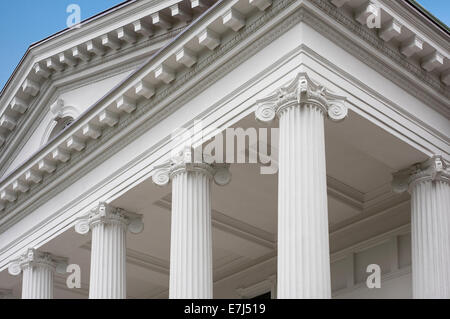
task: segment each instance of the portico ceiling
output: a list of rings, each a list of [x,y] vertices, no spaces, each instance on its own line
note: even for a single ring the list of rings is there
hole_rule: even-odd
[[[330,248],[332,256],[351,244],[409,222],[409,211],[404,209],[390,211],[385,208],[401,203],[408,205],[408,195],[395,195],[390,190],[391,173],[402,167],[424,160],[424,155],[354,113],[350,113],[349,118],[338,126],[326,120],[326,144],[330,238]],[[277,175],[260,175],[260,164],[233,164],[230,169],[233,175],[231,183],[226,187],[212,186],[213,247],[215,292],[218,296],[226,297],[243,285],[239,273],[253,265],[267,263],[267,272],[275,272],[277,225]],[[113,201],[112,205],[144,215],[144,232],[136,236],[128,234],[127,264],[128,295],[132,298],[163,298],[167,296],[169,274],[171,186],[157,187],[149,178]],[[83,289],[69,291],[65,286],[65,277],[58,277],[55,292],[57,298],[87,298],[90,261],[90,236],[83,237],[71,229],[41,248],[59,255],[70,256],[70,263],[79,264],[82,270]],[[2,271],[0,278],[5,287],[13,288],[15,296],[20,294],[20,279]],[[262,127],[251,115],[241,120],[233,127]],[[256,273],[244,278],[249,282],[258,281],[263,274]]]

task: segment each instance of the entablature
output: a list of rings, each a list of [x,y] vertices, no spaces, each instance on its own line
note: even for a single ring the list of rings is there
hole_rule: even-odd
[[[237,45],[245,42],[246,38],[260,29],[266,23],[282,12],[287,16],[286,12],[305,11],[315,4],[329,14],[331,18],[340,13],[327,1],[321,0],[300,1],[286,0],[272,1],[235,0],[218,2],[170,43],[156,54],[138,70],[117,86],[102,99],[94,105],[66,130],[43,148],[9,176],[0,182],[0,194],[4,194],[0,199],[0,209],[12,207],[21,194],[28,191],[29,187],[14,187],[14,182],[20,181],[31,187],[43,182],[42,176],[54,174],[59,165],[68,166],[72,156],[81,157],[79,153],[91,145],[96,143],[106,134],[110,137],[119,126],[123,127],[131,122],[129,118],[138,111],[142,115],[144,105],[148,113],[154,113],[163,108],[168,103],[167,96],[173,98],[181,92],[180,88],[194,85],[200,74]],[[342,23],[349,23],[348,28],[352,29],[355,25],[344,19]],[[441,84],[433,89],[439,92],[442,88]],[[364,33],[368,36],[373,36],[373,33]],[[435,81],[428,84],[433,87]],[[409,72],[419,72],[414,69]],[[438,93],[444,95],[448,93]]]
[[[16,70],[2,91],[0,99],[0,149],[4,150],[13,138],[27,113],[28,108],[35,107],[34,103],[38,95],[48,86],[47,82],[54,81],[64,77],[69,77],[87,68],[91,68],[112,58],[116,58],[145,47],[153,47],[155,42],[163,42],[175,37],[190,21],[194,20],[213,4],[215,0],[178,0],[160,1],[130,1],[110,10],[109,14],[104,13],[97,17],[82,22],[80,28],[67,29],[30,47]]]

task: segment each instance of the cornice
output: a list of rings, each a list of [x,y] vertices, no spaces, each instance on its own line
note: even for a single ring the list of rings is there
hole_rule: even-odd
[[[82,77],[71,81],[67,84],[50,81],[46,87],[42,89],[43,93],[42,98],[36,100],[36,103],[31,106],[32,112],[28,112],[20,121],[20,125],[22,129],[14,131],[10,138],[15,140],[8,144],[0,156],[0,174],[3,180],[5,171],[9,168],[11,164],[16,158],[36,129],[41,123],[50,110],[50,105],[60,96],[65,93],[110,77],[123,73],[134,70],[144,61],[142,59],[123,64],[122,63],[109,67],[107,70],[97,74],[86,76],[82,73],[78,72],[74,74]]]
[[[405,1],[379,0],[383,5],[391,9],[419,30],[428,37],[434,41],[444,49],[449,50],[450,46],[449,39],[450,41],[450,35],[446,33],[434,25],[430,25],[429,21],[425,19],[419,14],[411,9],[411,7],[406,4]]]
[[[440,93],[436,92],[431,86],[432,83],[438,83],[434,79],[431,84],[425,80],[421,69],[407,61],[397,52],[385,44],[373,32],[358,24],[331,6],[324,0],[309,0],[311,1],[321,3],[326,7],[327,13],[332,19],[333,23],[337,23],[349,28],[351,32],[357,34],[364,44],[370,43],[373,51],[366,47],[360,45],[357,41],[342,34],[340,31],[336,30],[336,26],[325,23],[315,15],[307,14],[304,21],[318,31],[327,38],[338,45],[373,69],[376,70],[392,81],[396,83],[429,106],[442,114],[446,117],[450,117],[450,108],[448,104],[448,100],[450,96],[450,91],[443,86],[439,85]],[[378,55],[374,56],[374,52],[381,52],[388,59],[388,63],[380,59]],[[409,77],[411,74],[411,70],[420,75],[416,80],[412,81]],[[395,64],[398,69],[393,69],[391,54],[395,55],[397,60]],[[369,41],[365,41],[365,37],[369,37]]]
[[[178,11],[188,12],[191,16],[191,20],[199,16],[214,0],[206,2],[207,6],[200,6],[196,1],[186,0],[172,0],[163,2],[164,1],[143,1],[130,3],[127,12],[114,12],[102,20],[96,20],[94,24],[82,24],[83,28],[65,31],[31,47],[27,52],[15,72],[2,91],[0,98],[0,128],[0,149],[9,142],[9,136],[19,125],[10,126],[4,125],[4,117],[13,118],[15,122],[19,122],[21,117],[31,105],[47,80],[58,76],[58,74],[67,70],[72,70],[80,65],[90,64],[91,60],[95,60],[102,57],[109,52],[116,52],[128,47],[134,47],[136,43],[142,45],[147,39],[171,29],[186,25],[187,21],[178,17],[171,7],[177,6]],[[170,16],[170,22],[163,24],[154,21],[154,15]],[[19,111],[15,108],[14,99],[22,99],[25,107]],[[106,24],[107,28],[103,34],[98,34]],[[59,49],[60,51],[52,55],[48,53]],[[132,10],[131,5],[137,6]]]
[[[134,138],[150,128],[200,92],[204,90],[228,72],[278,37],[284,32],[301,21],[310,23],[322,33],[328,33],[327,24],[319,21],[316,17],[302,7],[300,2],[289,0],[278,0],[262,14],[248,19],[245,26],[239,31],[223,39],[221,45],[208,54],[197,58],[196,64],[178,73],[170,84],[157,89],[151,99],[137,104],[135,110],[129,114],[122,113],[116,124],[112,128],[107,125],[102,128],[101,135],[86,140],[84,151],[71,153],[71,160],[65,163],[59,163],[52,174],[44,176],[41,183],[30,187],[28,193],[18,194],[17,198],[21,204],[36,195],[45,188],[52,187],[37,200],[20,210],[20,214],[13,216],[4,215],[0,231],[13,221],[17,221],[20,216],[24,216],[41,203],[49,199],[72,182],[77,178],[70,169],[80,162],[84,157],[90,155],[92,160],[77,170],[78,176],[85,174],[112,154],[126,145]],[[29,160],[34,160],[45,152],[51,150],[82,128],[86,126],[88,119],[93,119],[113,101],[118,92],[126,92],[127,85],[138,83],[139,78],[149,70],[153,74],[155,65],[162,64],[160,56],[168,56],[167,51],[177,43],[196,36],[198,31],[206,28],[202,23],[210,21],[207,16],[215,14],[224,7],[228,8],[238,1],[234,1],[226,4],[222,2],[210,9],[209,15],[205,15],[184,32],[170,45],[161,51],[141,69],[106,95],[104,99],[87,111],[78,122],[59,136]],[[255,33],[289,6],[293,6],[296,10],[263,36],[226,61],[219,60],[228,54],[239,44]],[[334,14],[337,10],[326,2],[319,0],[310,0],[316,2],[329,5],[325,8]],[[8,211],[12,211],[20,205],[16,200],[7,206]],[[108,142],[115,136],[117,140],[118,134],[122,134],[121,140],[111,146]],[[207,75],[201,73],[207,69],[212,70],[214,62],[220,65]],[[71,176],[65,176],[64,181],[55,185],[53,181],[61,181],[61,176],[69,171]],[[132,134],[125,133],[127,127],[133,125],[135,129]],[[174,97],[174,93],[183,89],[188,91],[184,94]],[[92,155],[107,147],[110,148],[94,158]],[[4,190],[7,181],[3,181],[2,186]],[[186,82],[190,82],[191,87],[186,87]],[[358,46],[350,41],[354,47]],[[378,64],[384,65],[376,60]],[[369,59],[374,60],[370,55]]]
[[[130,24],[128,21],[126,26],[122,26],[112,33],[117,32],[118,39],[113,39],[110,33],[103,35],[94,41],[102,41],[103,48],[99,47],[91,53],[88,45],[85,49],[83,44],[78,44],[73,48],[78,50],[69,52],[65,51],[54,56],[45,58],[45,62],[39,61],[32,67],[28,66],[29,71],[35,75],[28,76],[22,86],[23,94],[30,96],[36,93],[31,93],[27,86],[29,82],[36,84],[39,91],[39,82],[45,78],[50,76],[54,71],[59,71],[79,63],[81,60],[86,61],[92,58],[88,55],[93,53],[99,55],[103,55],[96,50],[104,51],[109,47],[115,47],[112,43],[117,43],[118,47],[122,46],[121,41],[132,45],[134,40],[143,29],[134,29],[133,34],[126,32],[132,36],[122,38],[123,32],[117,31],[126,28],[127,30],[135,28],[134,22]],[[446,89],[444,84],[434,77],[429,74],[429,72],[424,72],[423,67],[429,71],[440,65],[449,64],[447,60],[441,60],[442,52],[435,51],[439,58],[435,57],[422,57],[428,62],[422,62],[421,67],[418,67],[412,63],[408,62],[402,54],[383,43],[372,30],[358,24],[346,15],[336,13],[340,10],[333,10],[329,8],[333,7],[327,0],[311,0],[316,5],[329,14],[332,12],[335,19],[344,24],[351,27],[352,31],[357,33],[367,41],[371,45],[383,50],[385,54],[392,58],[403,67],[407,69],[420,79],[428,84],[449,98],[450,94]],[[230,20],[224,22],[236,31],[242,26],[242,22],[236,24],[239,19],[230,15]],[[0,139],[0,143],[6,143],[9,134],[5,135],[8,131],[14,130],[9,124],[5,124],[5,128]],[[17,123],[16,117],[20,117],[19,113],[15,111],[11,111],[13,107],[11,105],[11,110],[7,109],[4,114],[14,118]],[[450,74],[442,73],[441,78],[443,82],[448,82],[447,85],[450,85]],[[334,5],[339,7],[348,2],[352,2],[351,0],[341,1],[330,0]],[[404,7],[397,6],[397,10],[400,14],[408,16],[407,11]],[[126,13],[122,13],[117,16],[125,20]],[[136,14],[136,9],[130,9],[129,15]],[[78,32],[79,33],[91,31],[92,25],[91,27]],[[256,6],[261,7],[260,2],[253,2]],[[106,19],[107,23],[111,23],[115,19]],[[152,6],[160,2],[151,2]],[[169,10],[166,8],[158,8],[163,12],[162,10]],[[272,1],[265,1],[269,6]],[[116,17],[117,22],[121,20]],[[2,102],[5,102],[2,95]],[[142,21],[142,16],[138,21]],[[449,55],[445,51],[444,55]],[[194,2],[192,2],[192,7],[194,6]],[[18,99],[22,96],[16,96]],[[372,5],[371,1],[368,5]],[[423,50],[420,47],[419,51]],[[378,4],[380,2],[373,2]],[[428,43],[432,46],[434,44]],[[14,85],[16,88],[18,85]]]
[[[36,127],[40,121],[35,119],[29,120],[37,114],[41,119],[45,114],[45,110],[40,110],[41,106],[49,102],[41,99],[48,91],[54,88],[58,88],[64,85],[64,89],[61,93],[93,82],[99,79],[108,77],[128,70],[135,69],[143,63],[148,57],[152,53],[160,49],[163,43],[172,39],[182,31],[185,27],[180,27],[138,42],[136,44],[127,46],[117,51],[110,51],[104,56],[98,56],[93,58],[87,63],[77,65],[76,68],[68,68],[58,73],[54,73],[41,87],[39,96],[28,107],[28,111],[23,114],[17,122],[16,129],[11,132],[6,139],[4,145],[0,147],[2,150],[0,157],[0,177],[8,167],[10,162],[16,158],[18,148],[20,149],[27,140],[22,134],[25,128],[28,133],[28,137]],[[100,74],[98,71],[89,71],[104,65],[108,65],[107,70],[103,69]],[[125,57],[130,61],[124,62],[119,60]],[[135,52],[141,52],[139,57],[134,56]],[[61,84],[61,82],[70,82],[70,84]],[[87,79],[79,79],[85,77]],[[85,72],[90,72],[89,75]],[[57,93],[61,92],[58,89]]]
[[[350,17],[342,12],[340,9],[336,9],[328,0],[309,0],[316,6],[340,24],[359,38],[365,43],[391,60],[421,81],[422,81],[448,99],[450,97],[450,93],[445,84],[422,68],[413,63],[401,53],[399,49],[395,49],[387,44],[382,38],[380,38],[378,33],[364,25],[362,25],[356,21],[354,17]]]
[[[356,55],[369,66],[378,70],[384,74],[391,76],[394,82],[409,92],[418,99],[435,109],[444,110],[446,106],[442,102],[426,94],[420,93],[421,91],[419,87],[413,85],[403,77],[399,77],[391,68],[370,58],[369,54],[365,51],[357,51],[353,44],[333,30],[326,31],[317,24],[312,24],[318,20],[309,21],[306,17],[305,22],[317,28],[318,31],[323,31],[325,36],[334,42],[344,46],[350,52]],[[373,90],[365,83],[339,67],[308,47],[302,44],[301,47],[306,53],[341,76],[353,83],[362,90],[373,96],[391,109],[416,123],[445,144],[449,145],[449,140],[447,136],[435,128],[426,123],[421,119],[415,116],[399,105],[395,103],[380,92]],[[450,117],[450,112],[448,112]]]
[[[28,192],[19,195],[18,200],[25,201],[42,190],[74,165],[78,164],[84,156],[92,154],[106,146],[106,142],[135,121],[143,118],[146,113],[151,116],[149,120],[135,129],[132,136],[128,136],[101,153],[78,170],[77,174],[84,174],[126,145],[132,140],[170,114],[186,101],[194,97],[209,86],[245,60],[259,50],[259,46],[252,46],[247,50],[243,50],[238,57],[235,56],[206,76],[195,87],[191,87],[189,91],[172,101],[162,110],[155,111],[155,107],[165,100],[170,95],[184,87],[185,83],[191,81],[198,81],[198,76],[202,77],[202,71],[207,68],[219,58],[224,56],[233,49],[248,35],[253,33],[274,17],[278,11],[281,11],[291,4],[294,0],[280,1],[276,6],[271,7],[267,15],[260,15],[250,23],[241,32],[236,33],[218,48],[209,54],[200,58],[194,66],[180,73],[170,86],[165,86],[157,91],[150,101],[146,101],[130,114],[123,114],[116,125],[112,127],[106,126],[102,128],[102,134],[96,139],[87,140],[84,150],[71,154],[71,160],[65,163],[60,163],[52,174],[42,176],[41,182],[31,186]],[[32,157],[31,160],[46,150],[54,148],[57,143],[66,140],[69,136],[69,131],[73,132],[80,120],[75,122],[67,130],[63,132]],[[65,178],[63,183],[56,188],[52,188],[39,198],[38,202],[45,201],[77,179],[77,177],[72,175]],[[271,32],[269,37],[265,35],[262,46],[266,45],[276,38],[277,34]],[[101,104],[96,104],[81,117],[87,117]],[[0,232],[7,227],[3,220],[0,227]],[[289,28],[297,22],[290,18]],[[31,206],[27,206],[26,211],[35,207],[36,202]],[[11,209],[19,203],[14,202]],[[25,211],[21,211],[20,215],[24,215]],[[277,33],[283,32],[277,29]]]

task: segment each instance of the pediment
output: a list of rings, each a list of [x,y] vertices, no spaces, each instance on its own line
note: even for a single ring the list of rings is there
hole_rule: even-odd
[[[240,62],[235,57],[244,52],[242,59],[249,57],[248,53],[257,48],[255,43],[268,43],[274,39],[273,35],[266,37],[267,31],[281,32],[296,23],[304,23],[351,53],[371,67],[392,76],[392,80],[445,116],[448,112],[449,82],[448,35],[442,35],[430,21],[424,21],[419,27],[412,23],[414,17],[401,18],[401,14],[406,13],[406,8],[402,7],[390,11],[387,2],[376,0],[383,15],[383,22],[401,20],[403,31],[388,38],[382,29],[374,32],[364,25],[366,13],[370,13],[370,4],[361,5],[359,0],[330,1],[316,0],[303,1],[287,0],[242,0],[222,1],[209,8],[215,1],[148,1],[130,2],[130,6],[149,6],[147,11],[128,11],[121,17],[117,17],[107,33],[97,31],[94,38],[81,40],[66,46],[63,52],[50,51],[45,53],[44,58],[27,67],[30,72],[16,82],[16,92],[41,99],[54,92],[47,90],[47,76],[56,87],[69,85],[74,76],[84,72],[83,65],[93,72],[88,75],[94,81],[100,81],[108,71],[108,63],[118,62],[118,66],[127,66],[120,58],[127,58],[137,64],[137,69],[106,94],[66,130],[41,149],[10,175],[4,175],[0,183],[0,211],[14,209],[24,194],[32,187],[40,187],[49,181],[40,177],[45,174],[53,178],[75,163],[72,159],[88,145],[100,149],[105,139],[132,128],[138,109],[140,119],[153,117],[152,108],[156,106],[164,107],[174,99],[199,83],[204,84],[199,90],[209,86],[202,83],[213,73],[230,70],[222,67],[226,58],[230,69]],[[28,131],[30,114],[39,109],[28,106],[24,112],[27,122],[0,120],[0,130],[14,131],[14,127],[20,127],[20,133]],[[0,101],[3,107],[18,114],[26,107],[13,101],[14,94],[10,94],[10,100]],[[0,153],[0,168],[7,156],[3,156],[21,139],[13,134],[14,139],[8,136],[6,152]],[[117,125],[122,118],[131,119],[118,129]],[[36,78],[42,79],[45,84],[36,85]],[[53,100],[43,106],[53,104],[59,96],[53,96]],[[105,130],[113,132],[107,137],[101,133]],[[62,170],[57,170],[57,165],[64,163]],[[320,20],[317,15],[318,9],[323,16]],[[171,109],[158,110],[167,114]],[[283,27],[274,27],[275,23],[280,23]],[[282,17],[289,17],[281,23]],[[433,35],[425,37],[426,32]],[[152,56],[145,60],[146,54]],[[330,30],[330,25],[337,27]]]
[[[65,112],[72,108],[71,117],[81,114],[117,85],[177,35],[194,19],[207,9],[215,1],[164,1],[160,0],[126,4],[112,9],[103,17],[85,21],[81,28],[65,30],[47,40],[31,46],[1,93],[0,100],[0,176],[5,176],[15,167],[41,148],[51,134],[52,125],[57,126],[52,108],[62,101]]]

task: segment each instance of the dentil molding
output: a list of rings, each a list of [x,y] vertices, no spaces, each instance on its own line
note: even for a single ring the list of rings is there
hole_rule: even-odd
[[[325,23],[319,21],[308,12],[301,8],[257,41],[237,55],[232,58],[200,81],[197,86],[181,97],[169,103],[165,109],[153,117],[138,129],[121,140],[112,147],[85,165],[79,170],[77,175],[70,176],[37,200],[23,209],[18,215],[14,214],[14,219],[10,219],[0,227],[2,231],[21,218],[32,212],[35,208],[71,183],[81,175],[89,171],[99,164],[106,158],[129,143],[134,138],[179,107],[183,101],[188,100],[202,91],[228,71],[241,63],[295,24],[303,20],[308,23],[317,22],[314,27],[324,31]],[[74,153],[70,162],[60,164],[54,174],[45,176],[45,183],[30,187],[30,191],[17,197],[21,203],[35,195],[58,177],[68,172],[68,168],[73,167],[74,161],[78,162],[87,154],[97,148],[138,118],[142,118],[145,113],[152,109],[165,98],[199,73],[203,68],[212,64],[216,58],[224,55],[232,49],[249,34],[261,28],[263,24],[276,16],[278,12],[290,5],[293,1],[280,1],[273,5],[271,10],[250,23],[238,33],[227,43],[217,48],[215,52],[204,59],[198,61],[195,68],[183,74],[175,80],[174,84],[156,93],[154,100],[148,101],[138,108],[135,113],[125,116],[115,128],[105,128],[102,135],[98,140],[92,141],[87,146],[88,152],[78,154]],[[8,206],[7,214],[17,208],[18,202]]]
[[[274,120],[276,116],[280,116],[284,110],[292,106],[301,105],[312,105],[317,107],[322,110],[324,114],[328,114],[328,118],[337,122],[341,121],[347,117],[348,109],[345,102],[346,98],[335,94],[323,86],[315,83],[309,78],[308,73],[300,72],[291,83],[286,86],[280,88],[271,95],[263,99],[257,101],[258,106],[255,113],[257,120],[264,122],[269,122]]]

